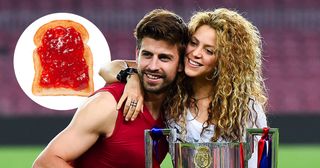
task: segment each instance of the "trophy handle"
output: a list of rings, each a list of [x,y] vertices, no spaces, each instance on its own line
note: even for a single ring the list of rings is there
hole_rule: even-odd
[[[144,131],[144,136],[145,146],[144,144],[145,150],[145,167],[148,168],[153,168],[153,140],[152,135],[154,130],[155,132],[155,129],[148,129]],[[174,139],[176,135],[176,134],[175,130],[169,129],[156,129],[157,133],[160,133],[162,137],[163,136],[166,136]]]
[[[250,159],[254,149],[254,137],[257,135],[262,135],[263,133],[263,129],[261,128],[252,128],[248,129],[245,130],[247,130],[245,148],[245,160],[249,160]],[[278,162],[278,157],[279,139],[279,133],[278,128],[269,128],[269,136],[271,136],[272,142],[271,153],[272,151],[271,167],[273,168],[277,168]]]

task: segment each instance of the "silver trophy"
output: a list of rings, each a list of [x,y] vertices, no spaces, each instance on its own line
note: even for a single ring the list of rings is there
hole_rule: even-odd
[[[157,132],[166,137],[169,144],[169,149],[174,167],[179,168],[248,168],[248,161],[251,157],[254,150],[254,138],[261,135],[263,133],[263,129],[247,129],[246,142],[240,143],[220,143],[216,142],[212,143],[181,143],[176,141],[176,131],[172,129],[158,129]],[[145,130],[145,148],[146,164],[146,168],[152,168],[153,166],[152,159],[154,151],[153,146],[153,130]],[[277,128],[270,128],[268,134],[272,140],[271,151],[272,155],[271,160],[271,168],[276,168],[277,166],[279,135]]]

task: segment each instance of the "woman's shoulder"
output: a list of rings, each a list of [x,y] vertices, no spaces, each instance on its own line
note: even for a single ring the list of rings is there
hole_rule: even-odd
[[[253,119],[256,119],[255,126],[256,127],[258,128],[267,127],[267,121],[266,114],[262,105],[262,104],[253,97],[250,97],[248,106],[251,113]]]

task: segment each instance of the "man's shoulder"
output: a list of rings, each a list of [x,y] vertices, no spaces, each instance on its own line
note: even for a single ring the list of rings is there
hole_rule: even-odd
[[[112,90],[123,90],[125,86],[125,84],[120,82],[114,82],[116,83],[107,84],[103,87],[97,90],[95,93],[100,92]]]
[[[119,83],[115,84],[112,84],[104,87],[98,90],[88,98],[84,104],[82,104],[78,110],[79,111],[88,111],[91,113],[102,111],[110,110],[114,110],[116,109],[116,105],[118,100],[117,97],[121,96],[121,95],[123,91],[121,84],[122,85],[124,84]],[[105,114],[107,113],[103,112],[101,113]],[[121,93],[121,94],[119,93],[120,91]]]
[[[123,92],[125,85],[124,83],[117,82],[115,83],[109,84],[99,89],[92,94],[95,95],[99,93],[106,92],[110,92],[116,100],[117,101],[119,100],[123,93]]]
[[[94,95],[88,98],[86,102],[79,107],[74,117],[76,120],[74,121],[81,121],[79,122],[73,122],[76,123],[80,123],[83,125],[84,122],[90,121],[91,122],[81,127],[86,127],[91,129],[89,130],[94,130],[98,132],[108,133],[109,127],[112,127],[113,125],[109,123],[114,123],[118,114],[116,108],[117,103],[115,99],[111,93],[109,92],[99,92]]]

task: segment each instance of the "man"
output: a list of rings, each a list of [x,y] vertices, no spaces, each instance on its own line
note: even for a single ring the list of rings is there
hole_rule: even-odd
[[[94,167],[145,167],[144,144],[144,130],[164,126],[161,114],[163,109],[162,106],[167,95],[167,91],[175,79],[177,72],[182,69],[179,67],[181,59],[183,58],[185,46],[187,42],[187,27],[181,18],[173,13],[165,10],[156,9],[145,15],[143,19],[137,24],[135,31],[135,36],[137,41],[136,48],[137,46],[136,54],[138,74],[140,78],[145,94],[144,98],[145,102],[143,112],[132,122],[125,121],[123,117],[123,107],[117,111],[116,106],[122,94],[125,85],[121,83],[115,83],[103,88],[91,97],[89,97],[87,102],[77,110],[70,124],[59,134],[55,137],[38,157],[34,163],[33,168],[44,167]],[[159,156],[159,163],[154,157],[154,162],[158,168],[166,153],[160,150]],[[135,109],[136,101],[132,101],[129,106]],[[129,72],[134,73],[132,69]]]

